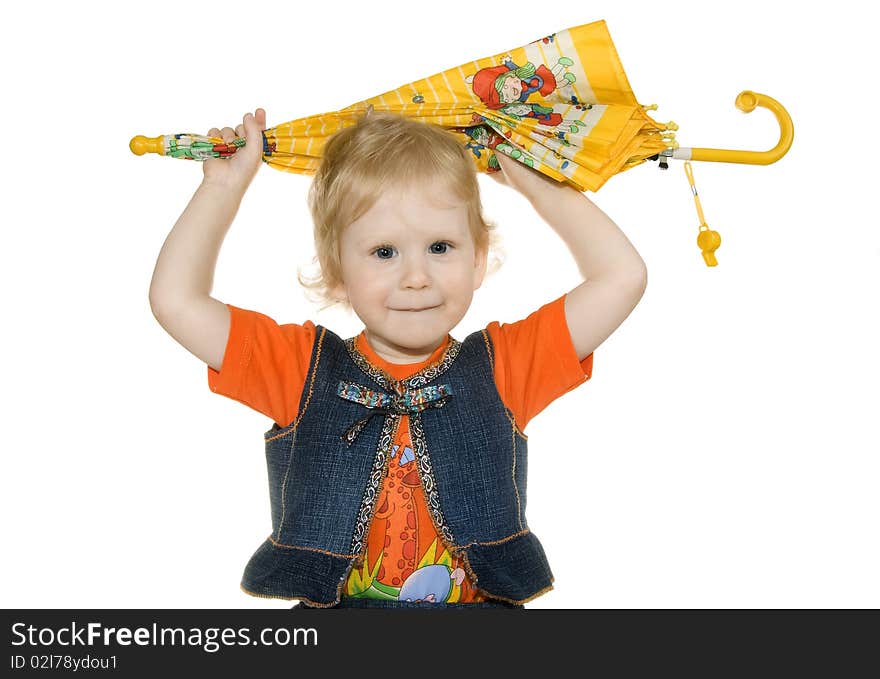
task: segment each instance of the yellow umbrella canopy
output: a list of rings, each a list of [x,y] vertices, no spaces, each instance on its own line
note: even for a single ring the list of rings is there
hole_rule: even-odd
[[[325,143],[336,132],[353,124],[370,109],[394,112],[448,129],[466,146],[480,171],[491,172],[499,168],[495,153],[500,151],[559,181],[567,181],[580,190],[596,191],[611,177],[671,148],[672,136],[663,134],[668,129],[677,129],[674,123],[661,124],[650,118],[634,96],[604,21],[598,21],[548,35],[525,46],[463,64],[336,111],[290,121],[264,131],[263,161],[277,169],[300,174],[313,174],[319,165]],[[199,160],[230,155],[246,143],[242,137],[227,144],[221,139],[192,134],[175,134],[148,139],[136,136],[129,145],[135,153],[154,151],[164,155]]]
[[[276,169],[307,175],[314,174],[320,163],[324,146],[333,134],[355,123],[371,109],[394,112],[447,129],[468,149],[479,171],[494,172],[500,169],[495,153],[501,152],[560,182],[565,181],[582,191],[598,191],[610,177],[652,158],[666,170],[668,158],[683,159],[700,221],[697,244],[708,267],[718,265],[714,253],[721,244],[720,235],[706,225],[689,160],[768,165],[780,159],[791,147],[794,133],[791,118],[781,103],[766,95],[747,90],[739,93],[734,104],[746,114],[760,106],[772,111],[780,125],[780,138],[774,149],[759,151],[680,147],[673,132],[679,128],[674,122],[658,123],[645,113],[656,108],[637,103],[604,20],[556,32],[519,48],[466,63],[336,111],[297,119],[263,131],[263,161]],[[221,138],[185,133],[148,138],[140,135],[131,139],[129,147],[138,156],[148,152],[192,160],[229,157],[246,144],[246,138],[236,138],[227,143]]]
[[[466,63],[333,112],[287,122],[265,132],[270,151],[265,162],[278,169],[309,174],[317,169],[324,144],[331,135],[354,122],[370,108],[394,112],[445,128],[461,140],[470,151],[479,171],[498,170],[494,152],[503,152],[559,181],[568,181],[582,190],[596,191],[613,175],[636,165],[668,148],[661,136],[667,127],[651,119],[635,98],[603,20],[551,34],[519,48]]]

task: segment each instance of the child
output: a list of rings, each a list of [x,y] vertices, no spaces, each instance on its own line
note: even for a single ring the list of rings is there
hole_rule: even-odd
[[[553,577],[542,547],[526,523],[526,427],[532,416],[591,376],[594,349],[618,327],[639,301],[647,284],[645,263],[616,225],[576,189],[547,178],[498,152],[501,169],[491,176],[522,194],[571,249],[585,282],[512,324],[493,322],[459,342],[448,334],[464,317],[485,276],[493,226],[483,220],[474,163],[455,136],[440,128],[390,113],[369,113],[328,140],[309,193],[321,278],[305,285],[353,311],[366,326],[359,335],[345,340],[313,322],[280,325],[263,314],[219,302],[210,296],[218,248],[260,163],[266,111],[259,109],[235,128],[210,129],[209,136],[247,137],[247,144],[230,159],[207,159],[202,184],[161,248],[149,297],[156,320],[179,342],[208,365],[209,388],[265,414],[275,422],[265,435],[273,531],[249,561],[240,587],[253,596],[302,600],[298,607],[517,607],[551,589]]]

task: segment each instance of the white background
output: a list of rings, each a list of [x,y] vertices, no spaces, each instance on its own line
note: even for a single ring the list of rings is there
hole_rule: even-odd
[[[771,166],[693,163],[707,224],[722,234],[717,268],[706,268],[696,244],[699,222],[681,161],[664,172],[649,162],[613,178],[592,198],[620,226],[649,266],[648,288],[636,310],[596,352],[594,377],[550,406],[529,425],[529,524],[546,548],[556,585],[528,608],[880,607],[878,519],[878,274],[880,243],[877,214],[875,35],[856,3],[683,2],[453,3],[431,9],[418,3],[194,3],[18,3],[4,18],[2,128],[4,133],[2,255],[2,570],[0,604],[4,607],[288,608],[293,602],[248,597],[237,586],[247,560],[271,530],[262,434],[269,418],[208,390],[205,365],[174,341],[152,317],[147,292],[160,246],[202,178],[200,164],[129,153],[129,137],[233,126],[259,105],[268,111],[268,125],[339,108],[468,61],[524,45],[555,31],[605,18],[639,103],[660,105],[653,118],[678,123],[680,145],[765,150],[777,142],[776,118],[764,108],[746,116],[733,106],[744,88],[770,95],[786,106],[796,124],[793,149]],[[310,178],[261,167],[223,245],[212,296],[269,315],[281,323],[314,320],[347,337],[363,328],[356,317],[313,309],[296,280],[296,266],[309,265],[313,252],[306,196]],[[516,321],[581,282],[570,252],[520,195],[481,176],[486,215],[500,224],[508,261],[482,288],[454,336],[460,339],[491,321]]]

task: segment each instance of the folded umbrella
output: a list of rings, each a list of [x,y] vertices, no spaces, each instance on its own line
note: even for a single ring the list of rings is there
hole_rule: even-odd
[[[338,110],[293,120],[263,131],[263,161],[277,169],[310,176],[318,167],[326,141],[337,131],[354,124],[370,109],[395,112],[449,130],[467,148],[479,171],[492,172],[500,170],[495,154],[500,151],[558,181],[565,181],[581,191],[597,191],[612,176],[650,160],[659,160],[665,170],[667,158],[765,164],[779,159],[790,147],[793,136],[791,120],[782,105],[767,96],[747,91],[737,97],[737,107],[747,112],[761,105],[775,112],[783,134],[774,150],[761,152],[679,148],[674,132],[679,127],[673,122],[659,123],[646,113],[657,108],[637,103],[604,20],[556,32],[516,49],[469,62]],[[229,157],[247,143],[243,137],[226,142],[219,138],[186,133],[152,137],[136,136],[130,142],[131,151],[139,155],[149,152],[192,160]]]

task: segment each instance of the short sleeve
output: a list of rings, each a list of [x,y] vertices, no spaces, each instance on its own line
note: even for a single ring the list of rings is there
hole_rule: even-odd
[[[508,324],[491,323],[485,328],[492,341],[494,352],[494,376],[502,400],[511,411],[520,430],[524,430],[531,419],[558,398],[588,380],[592,376],[593,352],[580,361],[575,350],[565,315],[564,303],[566,294],[544,305],[524,319]]]
[[[226,304],[230,312],[230,329],[220,372],[207,365],[208,385],[212,392],[231,398],[267,416],[280,426],[287,426],[295,418],[309,366],[316,330],[313,323],[279,325],[275,320],[261,313]]]

